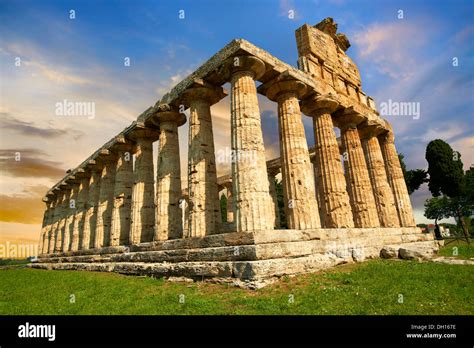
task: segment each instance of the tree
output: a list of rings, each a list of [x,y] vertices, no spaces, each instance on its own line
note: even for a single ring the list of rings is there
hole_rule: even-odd
[[[227,197],[223,194],[222,193],[220,200],[220,207],[222,222],[227,222],[227,201],[228,203]]]
[[[428,167],[429,181],[428,186],[433,196],[437,197],[442,194],[445,194],[450,197],[454,197],[459,196],[462,192],[464,175],[463,166],[460,153],[453,150],[449,144],[440,139],[437,139],[432,141],[427,145],[425,157],[428,163]]]
[[[449,218],[451,213],[449,207],[450,205],[449,198],[445,196],[440,197],[434,197],[430,199],[426,200],[424,205],[425,209],[424,214],[426,218],[435,220],[435,235],[437,239],[442,239],[439,229],[438,220],[445,218]]]
[[[469,232],[466,224],[464,220],[464,216],[471,216],[473,205],[469,198],[472,194],[467,187],[467,181],[463,169],[463,165],[460,153],[453,150],[449,144],[440,139],[432,140],[427,146],[425,157],[428,163],[428,170],[429,178],[428,187],[434,197],[438,197],[442,194],[449,197],[449,208],[450,216],[457,218],[461,226],[467,242],[470,243]],[[472,174],[470,171],[468,180],[470,180],[469,185],[472,185]],[[447,205],[448,202],[444,201]]]
[[[398,155],[400,163],[407,187],[409,194],[411,194],[418,189],[423,183],[427,182],[427,173],[424,169],[407,170],[404,161],[404,155],[400,153]]]

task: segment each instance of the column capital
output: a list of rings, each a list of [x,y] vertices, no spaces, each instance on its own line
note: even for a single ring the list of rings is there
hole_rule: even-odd
[[[266,69],[264,62],[258,58],[250,55],[241,55],[239,56],[229,57],[224,63],[221,69],[221,73],[225,76],[226,80],[228,80],[235,74],[240,72],[247,73],[251,73],[254,80],[258,79],[265,73]]]
[[[127,135],[132,141],[136,142],[140,139],[146,138],[150,138],[153,142],[159,139],[160,133],[159,129],[142,126],[137,126],[128,134]],[[133,145],[132,143],[132,147],[133,149]]]
[[[336,111],[340,104],[336,97],[329,93],[329,94],[314,96],[303,101],[302,100],[301,106],[302,112],[307,115],[317,117],[323,114],[331,114]]]
[[[99,150],[98,155],[96,158],[96,161],[100,162],[104,165],[106,165],[117,160],[117,155],[112,149],[108,149],[104,148]]]
[[[175,108],[168,104],[161,104],[155,105],[154,112],[152,119],[152,123],[158,126],[165,122],[175,122],[178,127],[186,123],[186,116],[175,109]]]
[[[358,126],[359,134],[361,139],[368,139],[381,134],[387,131],[386,127],[385,129],[385,124],[378,120],[367,120],[362,123]]]
[[[280,75],[280,76],[266,84],[259,87],[259,91],[264,93],[267,97],[269,99],[273,101],[278,101],[278,99],[287,94],[293,94],[297,99],[301,98],[305,93],[308,87],[304,83],[298,80],[290,78]]]
[[[226,97],[228,93],[224,88],[210,84],[201,79],[196,79],[192,85],[192,86],[185,90],[180,97],[180,101],[184,104],[189,107],[193,102],[198,101],[203,101],[211,105],[218,103],[222,99]]]
[[[379,139],[386,143],[389,143],[394,144],[395,140],[394,134],[391,130],[387,130],[389,131],[383,133],[378,136]]]
[[[342,130],[343,129],[352,128],[356,127],[367,119],[367,118],[360,109],[355,106],[352,106],[339,111],[338,111],[332,115],[333,117],[333,121],[334,125]]]

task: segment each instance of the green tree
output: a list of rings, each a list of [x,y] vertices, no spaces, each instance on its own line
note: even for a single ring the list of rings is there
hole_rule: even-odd
[[[470,180],[468,185],[472,185],[472,172],[464,174],[460,153],[453,150],[449,144],[439,139],[431,141],[427,146],[425,157],[428,163],[428,170],[429,178],[428,187],[432,194],[435,198],[441,195],[445,195],[450,199],[442,201],[446,204],[446,209],[452,217],[456,217],[462,229],[468,243],[470,243],[469,232],[463,216],[471,216],[473,206],[470,200],[472,193],[468,192],[467,181]],[[464,177],[469,176],[468,180]]]
[[[220,200],[220,206],[222,222],[227,222],[227,197],[223,194],[222,193]]]
[[[400,153],[398,155],[406,184],[409,194],[411,194],[418,189],[423,183],[427,182],[427,173],[424,169],[407,170],[404,161],[404,155]]]
[[[453,150],[449,144],[440,139],[437,139],[432,141],[427,145],[425,157],[428,163],[428,169],[429,179],[428,186],[433,196],[437,197],[442,194],[445,194],[450,197],[454,197],[458,196],[462,193],[464,177],[463,164],[461,160],[461,156],[459,152]]]
[[[283,187],[282,182],[278,182],[276,178],[275,179],[275,187],[279,212],[280,220],[280,228],[282,229],[286,229],[287,227],[287,221],[284,206]]]
[[[434,197],[430,199],[426,200],[424,205],[425,209],[424,214],[426,218],[430,219],[434,219],[435,223],[435,235],[437,239],[442,239],[439,229],[438,220],[451,217],[451,212],[449,208],[450,205],[449,198],[445,196],[439,197]]]

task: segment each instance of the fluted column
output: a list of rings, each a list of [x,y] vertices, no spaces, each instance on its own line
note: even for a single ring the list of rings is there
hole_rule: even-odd
[[[74,222],[75,216],[77,209],[77,198],[79,190],[79,183],[74,181],[70,181],[69,184],[71,188],[71,193],[69,199],[69,203],[67,209],[67,215],[65,225],[65,229],[63,241],[63,251],[71,251],[72,242],[74,241]]]
[[[204,85],[196,85],[183,93],[183,102],[190,107],[188,153],[188,209],[189,213],[188,230],[184,231],[184,237],[200,237],[217,233],[221,220],[217,179],[214,140],[211,113],[211,105],[215,104],[226,95],[221,87],[216,87]]]
[[[54,203],[53,201],[54,209],[52,215],[51,228],[49,232],[50,237],[49,239],[48,254],[52,254],[55,253],[56,240],[57,238],[58,225],[62,200],[63,198],[63,194],[60,190],[56,190],[56,195]]]
[[[132,138],[135,142],[135,167],[133,173],[133,181],[131,211],[130,244],[138,244],[142,242],[149,242],[153,240],[156,221],[155,220],[155,197],[153,155],[153,142],[158,138],[159,134],[155,129],[142,128],[135,131]]]
[[[306,114],[313,117],[313,125],[315,137],[315,161],[318,187],[317,191],[320,196],[320,200],[322,204],[323,226],[327,228],[333,228],[354,227],[350,203],[349,196],[346,190],[346,183],[342,166],[339,149],[331,115],[338,107],[338,103],[330,96],[321,96],[304,101],[302,105],[303,111]]]
[[[304,92],[306,88],[304,84],[295,80],[283,80],[271,84],[266,94],[269,99],[278,101],[278,113],[282,178],[285,211],[289,229],[296,229],[301,230],[321,227],[314,187],[313,171],[300,110],[298,99]]]
[[[114,194],[115,174],[117,158],[115,154],[112,154],[109,150],[101,151],[100,161],[104,162],[103,172],[102,170],[99,198],[99,202],[97,214],[97,222],[94,246],[95,248],[99,248],[110,245],[110,237],[112,217],[112,213],[114,201]]]
[[[226,194],[227,202],[226,211],[227,223],[233,223],[234,221],[234,205],[233,190],[233,186],[231,181],[228,182],[224,184],[224,185],[226,189]]]
[[[385,165],[388,181],[392,189],[400,223],[400,226],[405,227],[411,227],[416,225],[413,214],[411,203],[398,156],[395,146],[393,133],[391,130],[381,135],[380,134],[379,139]]]
[[[88,192],[89,190],[90,173],[86,173],[85,171],[81,169],[81,173],[79,179],[79,189],[76,202],[76,212],[75,212],[71,248],[72,251],[76,251],[83,247],[82,239],[83,240],[84,225],[87,209]]]
[[[65,245],[69,242],[69,238],[66,234],[66,224],[68,216],[71,192],[71,188],[66,184],[62,184],[64,192],[64,198],[61,205],[59,221],[55,249],[56,252],[61,252],[65,251]]]
[[[85,215],[83,233],[82,243],[81,248],[83,250],[93,248],[95,244],[95,234],[97,222],[97,213],[99,202],[99,198],[101,181],[102,169],[103,169],[102,165],[93,160],[89,167],[91,174],[89,185],[89,189],[87,203],[87,210]]]
[[[156,195],[156,219],[155,240],[162,240],[182,238],[183,234],[182,225],[182,212],[179,206],[179,201],[181,197],[181,177],[179,149],[178,128],[186,122],[186,116],[173,110],[168,105],[160,105],[154,119],[159,126],[161,131],[159,140],[157,166]]]
[[[52,205],[52,201],[50,197],[46,197],[46,198],[42,200],[44,201],[46,205],[46,209],[44,213],[41,232],[40,237],[40,239],[38,247],[38,255],[44,254],[47,253],[48,247],[48,236],[50,228],[50,226],[52,218],[51,214],[53,210]]]
[[[400,225],[392,191],[389,185],[385,169],[384,161],[379,143],[376,134],[376,127],[371,127],[367,126],[359,129],[359,133],[361,137],[369,174],[378,214],[379,220],[382,227],[399,227]]]
[[[345,162],[347,184],[353,215],[354,223],[355,227],[363,228],[380,226],[374,197],[366,163],[357,127],[354,123],[346,123],[340,127],[343,149],[346,158]]]
[[[123,138],[123,142],[115,145],[115,149],[117,153],[117,159],[115,173],[115,183],[113,196],[114,200],[112,215],[110,245],[113,246],[125,245],[129,243],[130,237],[131,219],[132,193],[134,180],[133,175],[133,166],[132,143],[127,141]]]
[[[256,57],[248,56],[241,56],[233,58],[229,63],[231,71],[231,145],[233,154],[232,169],[232,176],[234,203],[235,210],[234,215],[234,220],[237,232],[274,229],[274,218],[272,214],[273,203],[269,193],[269,185],[266,168],[265,150],[261,125],[261,118],[259,109],[255,81],[265,72],[265,64]]]

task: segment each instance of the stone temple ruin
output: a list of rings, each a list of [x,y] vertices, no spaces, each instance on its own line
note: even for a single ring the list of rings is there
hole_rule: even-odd
[[[129,126],[99,149],[48,191],[43,200],[46,204],[38,260],[29,266],[43,269],[103,271],[179,279],[188,278],[212,281],[226,281],[243,286],[256,287],[282,276],[311,272],[343,263],[378,257],[429,256],[439,247],[431,234],[423,234],[415,225],[411,204],[398,157],[390,124],[379,116],[373,100],[362,91],[358,68],[345,53],[350,44],[346,36],[337,32],[337,24],[329,17],[315,26],[305,25],[296,30],[298,53],[298,68],[292,67],[242,38],[231,42],[144,112]],[[230,175],[217,177],[210,106],[229,95],[230,101],[232,166]],[[281,158],[266,161],[257,93],[277,102]],[[188,186],[182,191],[178,130],[187,120],[189,124]],[[274,177],[281,172],[287,229],[280,229]],[[314,148],[308,148],[301,117],[312,117],[315,142]],[[227,195],[227,222],[221,222],[219,193]],[[158,141],[156,182],[154,176],[152,143]],[[182,112],[188,107],[190,111],[189,120]],[[340,140],[336,136],[334,126],[340,129]],[[221,87],[230,82],[230,92]]]

